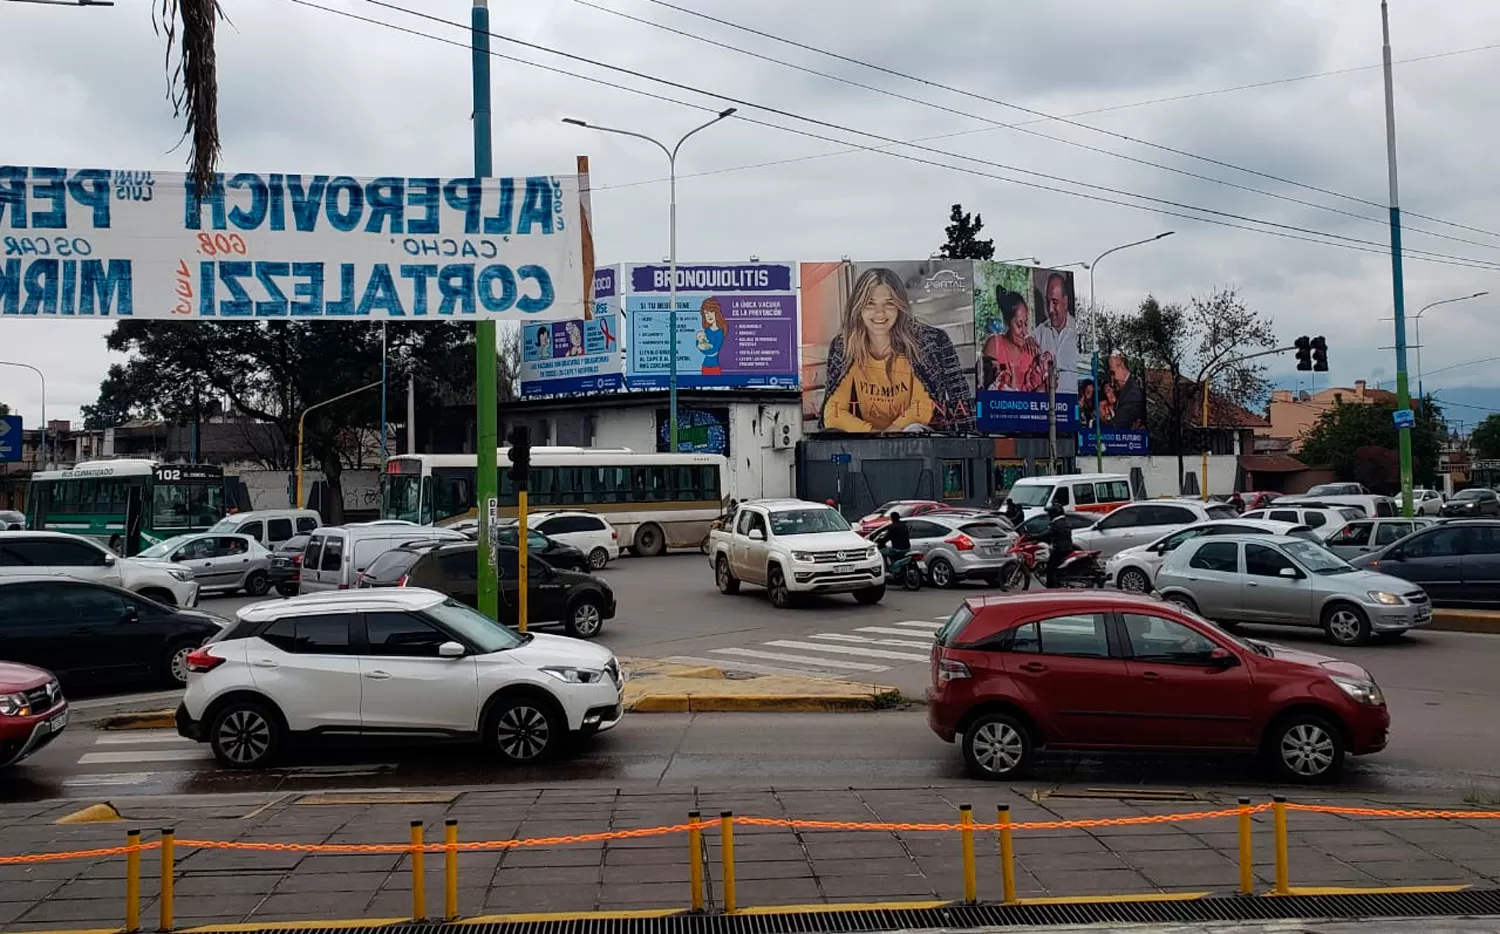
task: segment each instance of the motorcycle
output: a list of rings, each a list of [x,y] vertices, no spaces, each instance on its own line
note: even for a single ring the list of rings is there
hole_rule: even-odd
[[[1039,579],[1045,586],[1047,546],[1044,542],[1025,535],[1019,535],[1006,553],[1011,559],[997,574],[1001,591],[1029,590],[1034,579]],[[1065,589],[1102,589],[1108,577],[1099,558],[1100,552],[1075,549],[1063,562],[1058,571],[1060,586]]]
[[[892,561],[887,559],[885,578],[887,585],[899,584],[909,591],[921,590],[925,576],[923,557],[920,552],[913,551]]]

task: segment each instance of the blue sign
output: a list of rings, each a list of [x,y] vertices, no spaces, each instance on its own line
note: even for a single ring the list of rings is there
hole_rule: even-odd
[[[1148,433],[1142,429],[1120,429],[1106,428],[1099,432],[1105,454],[1125,456],[1142,456],[1150,453]],[[1077,438],[1078,452],[1081,455],[1092,455],[1096,453],[1095,434],[1091,427],[1080,427]]]
[[[6,463],[13,462],[19,462],[22,458],[23,418],[18,415],[0,416],[0,462]]]
[[[619,316],[618,269],[612,266],[595,269],[593,313],[591,317],[558,322],[527,324],[522,326],[520,377],[521,394],[523,398],[547,395],[614,392],[623,386],[622,323]]]
[[[841,464],[846,465],[852,463],[852,454],[845,452],[835,453],[830,456],[830,461],[835,464]]]
[[[1409,429],[1415,427],[1415,413],[1410,409],[1398,409],[1393,412],[1393,421],[1397,429]]]
[[[1049,430],[1047,393],[984,390],[978,393],[978,427],[981,432],[1000,433],[1047,434]],[[1077,395],[1070,393],[1057,393],[1054,400],[1057,430],[1060,435],[1075,433],[1077,425]]]

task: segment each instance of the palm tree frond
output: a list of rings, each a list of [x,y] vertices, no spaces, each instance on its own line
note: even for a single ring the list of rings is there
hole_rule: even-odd
[[[168,81],[167,97],[174,109],[174,117],[187,116],[183,139],[190,140],[189,173],[200,192],[208,190],[212,184],[220,153],[220,141],[217,110],[218,94],[216,70],[215,31],[217,20],[224,15],[218,0],[160,0],[153,17],[153,25],[158,34],[166,37],[165,68]]]

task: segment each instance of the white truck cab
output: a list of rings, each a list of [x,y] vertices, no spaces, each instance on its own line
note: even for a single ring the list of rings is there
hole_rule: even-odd
[[[876,546],[856,533],[837,510],[820,503],[791,499],[746,501],[737,507],[724,529],[711,531],[708,550],[717,585],[723,594],[736,594],[742,582],[766,587],[771,603],[779,608],[791,607],[800,594],[852,593],[859,604],[879,603],[885,592],[885,564]]]

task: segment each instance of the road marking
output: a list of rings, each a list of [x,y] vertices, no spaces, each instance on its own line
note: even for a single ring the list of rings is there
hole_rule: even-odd
[[[194,744],[195,741],[179,735],[174,732],[158,731],[136,731],[123,733],[107,734],[96,739],[94,745],[132,745],[153,743]]]
[[[770,647],[829,652],[873,658],[906,661],[928,661],[930,655],[898,652],[869,648],[829,645],[791,640],[777,640],[763,643]]]
[[[750,649],[733,647],[709,650],[711,654],[725,655],[784,662],[801,663],[854,671],[880,672],[888,670],[889,666],[858,663],[832,659],[790,654],[768,652]],[[832,647],[801,643],[795,645],[819,651],[828,650]]]
[[[146,784],[153,778],[156,773],[108,773],[96,775],[68,777],[62,780],[61,785],[65,787],[96,786],[117,786]]]
[[[835,672],[825,668],[817,669],[783,667],[744,661],[683,656],[674,656],[663,659],[665,661],[693,665],[709,665],[726,670],[768,675],[809,677],[814,676],[837,679],[852,677],[849,672]],[[885,670],[885,666],[872,666],[867,668]],[[819,664],[827,665],[825,661],[817,660]]]
[[[931,646],[931,642],[920,642],[908,640],[871,638],[846,634],[832,633],[823,633],[810,635],[808,638],[833,641],[899,647],[926,648]]]
[[[185,749],[183,750],[137,750],[113,752],[97,752],[87,753],[79,758],[78,765],[106,764],[120,764],[140,762],[196,762],[208,760],[212,758],[208,750]]]
[[[855,628],[854,632],[901,636],[911,638],[922,634],[911,629],[900,629],[892,627],[885,627],[873,626]],[[918,644],[926,646],[933,644],[930,641]]]
[[[943,623],[937,623],[913,620],[896,622],[892,625],[935,631],[942,628]]]

